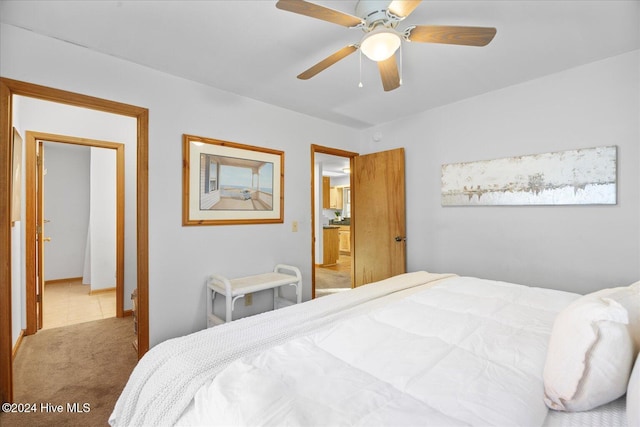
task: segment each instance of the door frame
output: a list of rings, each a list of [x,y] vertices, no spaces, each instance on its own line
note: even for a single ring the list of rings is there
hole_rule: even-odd
[[[141,358],[149,350],[148,263],[148,130],[149,113],[148,109],[117,102],[43,86],[11,79],[0,77],[0,187],[10,191],[2,191],[0,207],[0,253],[6,254],[0,261],[0,401],[13,402],[12,313],[11,229],[12,159],[12,130],[13,94],[135,118],[137,123],[137,151],[136,155],[137,169],[137,230],[137,294],[138,344],[138,357]]]
[[[315,153],[332,155],[349,158],[351,171],[354,171],[354,158],[360,155],[357,153],[335,148],[311,144],[311,221],[311,270],[312,292],[311,298],[315,299],[316,290],[315,275],[316,265],[315,261],[316,257],[315,245],[316,239],[315,208],[316,203],[315,196],[316,179],[315,168]],[[354,196],[353,179],[353,174],[350,174],[351,200]],[[353,203],[351,203],[351,223],[354,223],[356,214],[355,213]],[[353,233],[350,234],[352,256],[356,249],[353,243],[354,239]],[[354,270],[352,263],[351,274],[351,282],[353,283]]]
[[[40,288],[40,299],[37,298],[37,271],[40,267],[40,251],[36,241],[40,244],[44,230],[43,228],[40,233],[36,232],[42,211],[43,189],[35,183],[43,178],[37,175],[38,166],[37,158],[42,152],[36,150],[36,145],[40,146],[44,142],[48,142],[116,150],[116,230],[116,317],[124,317],[124,225],[125,207],[124,202],[125,182],[124,177],[125,145],[121,143],[82,138],[31,131],[26,131],[25,144],[25,193],[25,211],[26,295],[26,323],[25,336],[35,333],[42,328],[42,309],[44,288]],[[43,285],[45,277],[40,277]],[[40,270],[40,275],[43,276],[44,272]]]

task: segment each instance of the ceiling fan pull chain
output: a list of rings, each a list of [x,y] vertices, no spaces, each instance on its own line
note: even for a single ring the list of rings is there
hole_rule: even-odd
[[[403,57],[402,50],[403,52],[402,43],[400,46],[399,52],[400,60],[399,69],[400,67],[399,85],[402,85],[403,83]]]
[[[359,83],[358,87],[362,88],[363,87],[362,78],[362,52],[359,48]]]

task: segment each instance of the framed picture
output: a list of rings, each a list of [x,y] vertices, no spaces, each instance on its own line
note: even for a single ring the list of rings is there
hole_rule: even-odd
[[[276,150],[184,134],[183,139],[183,225],[217,225],[283,223],[284,189],[284,152]]]

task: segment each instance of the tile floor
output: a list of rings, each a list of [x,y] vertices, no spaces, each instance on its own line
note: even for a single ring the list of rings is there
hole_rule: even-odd
[[[67,281],[45,284],[44,289],[43,330],[112,317],[116,316],[116,303],[115,290],[89,295],[90,286],[81,284],[81,279],[71,279]]]

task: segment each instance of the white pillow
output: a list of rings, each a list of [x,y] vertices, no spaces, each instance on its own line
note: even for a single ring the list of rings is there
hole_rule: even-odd
[[[552,329],[543,376],[545,392],[545,402],[550,409],[569,411],[585,411],[609,402],[625,394],[634,358],[634,345],[628,330],[628,314],[623,305],[609,297],[603,297],[604,291],[599,293],[586,295],[573,302],[558,314]]]
[[[626,400],[626,406],[628,426],[631,427],[640,427],[640,355],[637,358],[629,381]]]
[[[640,281],[628,286],[605,289],[589,294],[591,297],[608,298],[612,299],[621,304],[627,310],[629,323],[628,327],[635,346],[635,350],[634,355],[637,355],[640,350]]]

